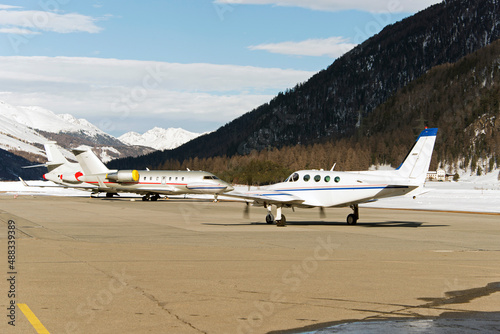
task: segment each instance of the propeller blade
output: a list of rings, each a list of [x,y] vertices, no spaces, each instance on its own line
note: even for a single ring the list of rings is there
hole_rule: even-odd
[[[249,217],[249,202],[246,202],[246,205],[244,209],[243,216],[244,218],[248,219]]]
[[[323,207],[319,207],[320,214],[320,218],[326,218],[326,215]]]

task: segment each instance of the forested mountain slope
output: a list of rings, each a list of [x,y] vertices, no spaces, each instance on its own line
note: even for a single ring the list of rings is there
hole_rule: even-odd
[[[113,167],[131,167],[158,166],[171,159],[182,160],[197,157],[231,156],[235,154],[247,154],[253,150],[260,150],[299,144],[309,144],[352,137],[360,124],[366,124],[365,118],[369,118],[373,111],[396,92],[418,78],[436,65],[455,62],[461,58],[489,44],[500,37],[500,5],[497,1],[463,0],[449,0],[431,7],[395,24],[388,26],[376,35],[335,61],[330,67],[318,73],[309,80],[284,93],[280,93],[273,100],[238,118],[214,132],[196,139],[172,151],[155,152],[137,159],[122,159],[112,162]]]

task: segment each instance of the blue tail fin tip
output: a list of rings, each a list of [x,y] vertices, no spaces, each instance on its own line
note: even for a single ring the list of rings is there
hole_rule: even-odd
[[[430,136],[436,136],[437,134],[438,128],[426,128],[426,129],[422,131],[419,137]]]

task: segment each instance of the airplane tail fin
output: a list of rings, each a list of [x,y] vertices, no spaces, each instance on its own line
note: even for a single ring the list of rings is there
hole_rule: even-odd
[[[86,150],[80,150],[76,149],[72,151],[76,157],[78,162],[82,168],[85,175],[108,173],[109,169],[102,162],[90,149]]]
[[[397,169],[399,176],[409,179],[412,183],[419,184],[423,184],[425,181],[432,155],[438,129],[436,128],[428,128],[421,132],[417,140],[409,152],[401,165]]]
[[[48,142],[44,145],[48,161],[45,165],[48,169],[49,174],[52,170],[53,170],[62,165],[69,166],[72,164],[66,159],[58,148],[56,142]]]

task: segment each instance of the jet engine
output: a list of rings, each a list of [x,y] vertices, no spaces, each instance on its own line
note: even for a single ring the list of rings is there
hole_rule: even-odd
[[[119,183],[126,182],[137,182],[139,179],[139,172],[136,170],[119,170],[119,171],[111,173],[106,174],[106,179],[110,181]]]

